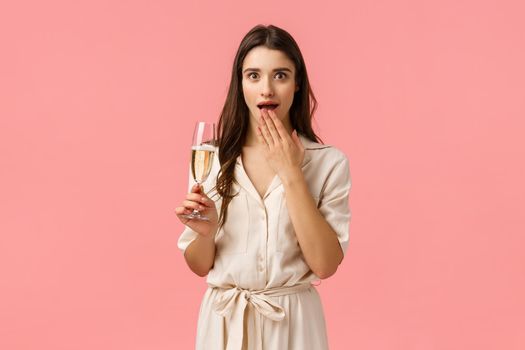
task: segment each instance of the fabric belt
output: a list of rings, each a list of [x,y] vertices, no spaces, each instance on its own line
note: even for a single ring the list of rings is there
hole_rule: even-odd
[[[259,290],[247,290],[236,287],[224,289],[226,288],[211,287],[219,292],[213,304],[213,308],[216,313],[224,317],[229,317],[228,337],[226,350],[242,350],[243,340],[243,336],[246,332],[249,336],[253,335],[257,350],[262,350],[262,339],[261,328],[262,316],[270,319],[274,321],[280,321],[284,319],[285,315],[284,309],[277,303],[270,298],[280,296],[292,294],[307,290],[312,286],[309,282],[292,286],[274,288]],[[255,311],[254,319],[250,320],[245,320],[245,309],[249,303]]]

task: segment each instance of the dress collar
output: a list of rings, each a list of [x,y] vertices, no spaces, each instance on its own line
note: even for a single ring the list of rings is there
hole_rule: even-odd
[[[272,191],[282,185],[282,183],[278,175],[275,175],[268,188],[263,198],[261,198],[247,174],[242,163],[242,158],[240,154],[236,159],[235,178],[238,184],[242,187],[264,207],[264,199],[269,196]],[[303,171],[310,162],[312,158],[311,150],[316,150],[330,147],[331,146],[314,142],[307,138],[301,134],[299,134],[299,138],[305,149],[305,153],[302,165],[301,167]]]
[[[306,150],[307,149],[311,149],[309,150],[317,149],[321,149],[330,147],[329,145],[321,144],[317,142],[312,141],[306,137],[301,134],[299,134],[299,138]]]

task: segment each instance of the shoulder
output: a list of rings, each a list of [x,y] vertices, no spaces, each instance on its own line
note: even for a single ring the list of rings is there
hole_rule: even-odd
[[[322,144],[311,140],[300,134],[301,143],[302,141],[305,151],[312,162],[321,162],[324,164],[338,165],[342,162],[344,163],[348,163],[348,159],[345,153],[341,150],[335,146],[328,144]]]

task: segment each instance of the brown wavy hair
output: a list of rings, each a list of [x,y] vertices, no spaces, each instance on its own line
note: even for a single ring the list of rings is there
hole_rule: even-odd
[[[219,228],[226,222],[228,204],[236,194],[231,193],[237,157],[241,154],[249,124],[249,110],[244,99],[242,85],[242,67],[244,59],[250,50],[258,46],[264,46],[270,49],[279,50],[286,54],[289,59],[294,63],[296,72],[295,81],[299,87],[295,93],[289,113],[291,125],[298,133],[315,142],[322,142],[312,129],[311,121],[317,107],[317,103],[309,83],[305,63],[297,43],[289,33],[278,27],[271,25],[257,25],[250,30],[241,41],[234,60],[228,94],[218,122],[218,141],[220,169],[215,187],[218,195],[222,197],[222,204],[219,216]]]

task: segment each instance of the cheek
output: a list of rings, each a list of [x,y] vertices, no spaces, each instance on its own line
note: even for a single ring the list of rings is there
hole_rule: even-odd
[[[249,98],[249,93],[245,85],[243,83],[242,88],[242,90],[244,98],[245,101],[247,102]]]
[[[247,107],[250,112],[251,117],[253,117],[258,118],[260,114],[260,111],[255,104],[256,104],[256,100],[253,89],[252,88],[251,90],[249,86],[243,84],[242,88],[243,90],[244,100]]]
[[[284,91],[283,92],[283,105],[287,106],[286,107],[286,109],[289,109],[291,106],[293,102],[294,98],[294,88],[292,87],[293,88],[288,88]]]
[[[295,91],[295,87],[291,84],[286,86],[281,90],[281,96],[288,101],[294,100],[293,99]]]
[[[251,108],[254,106],[252,105],[256,103],[256,96],[255,92],[251,88],[244,86],[243,85],[243,90],[244,98],[249,107]]]

